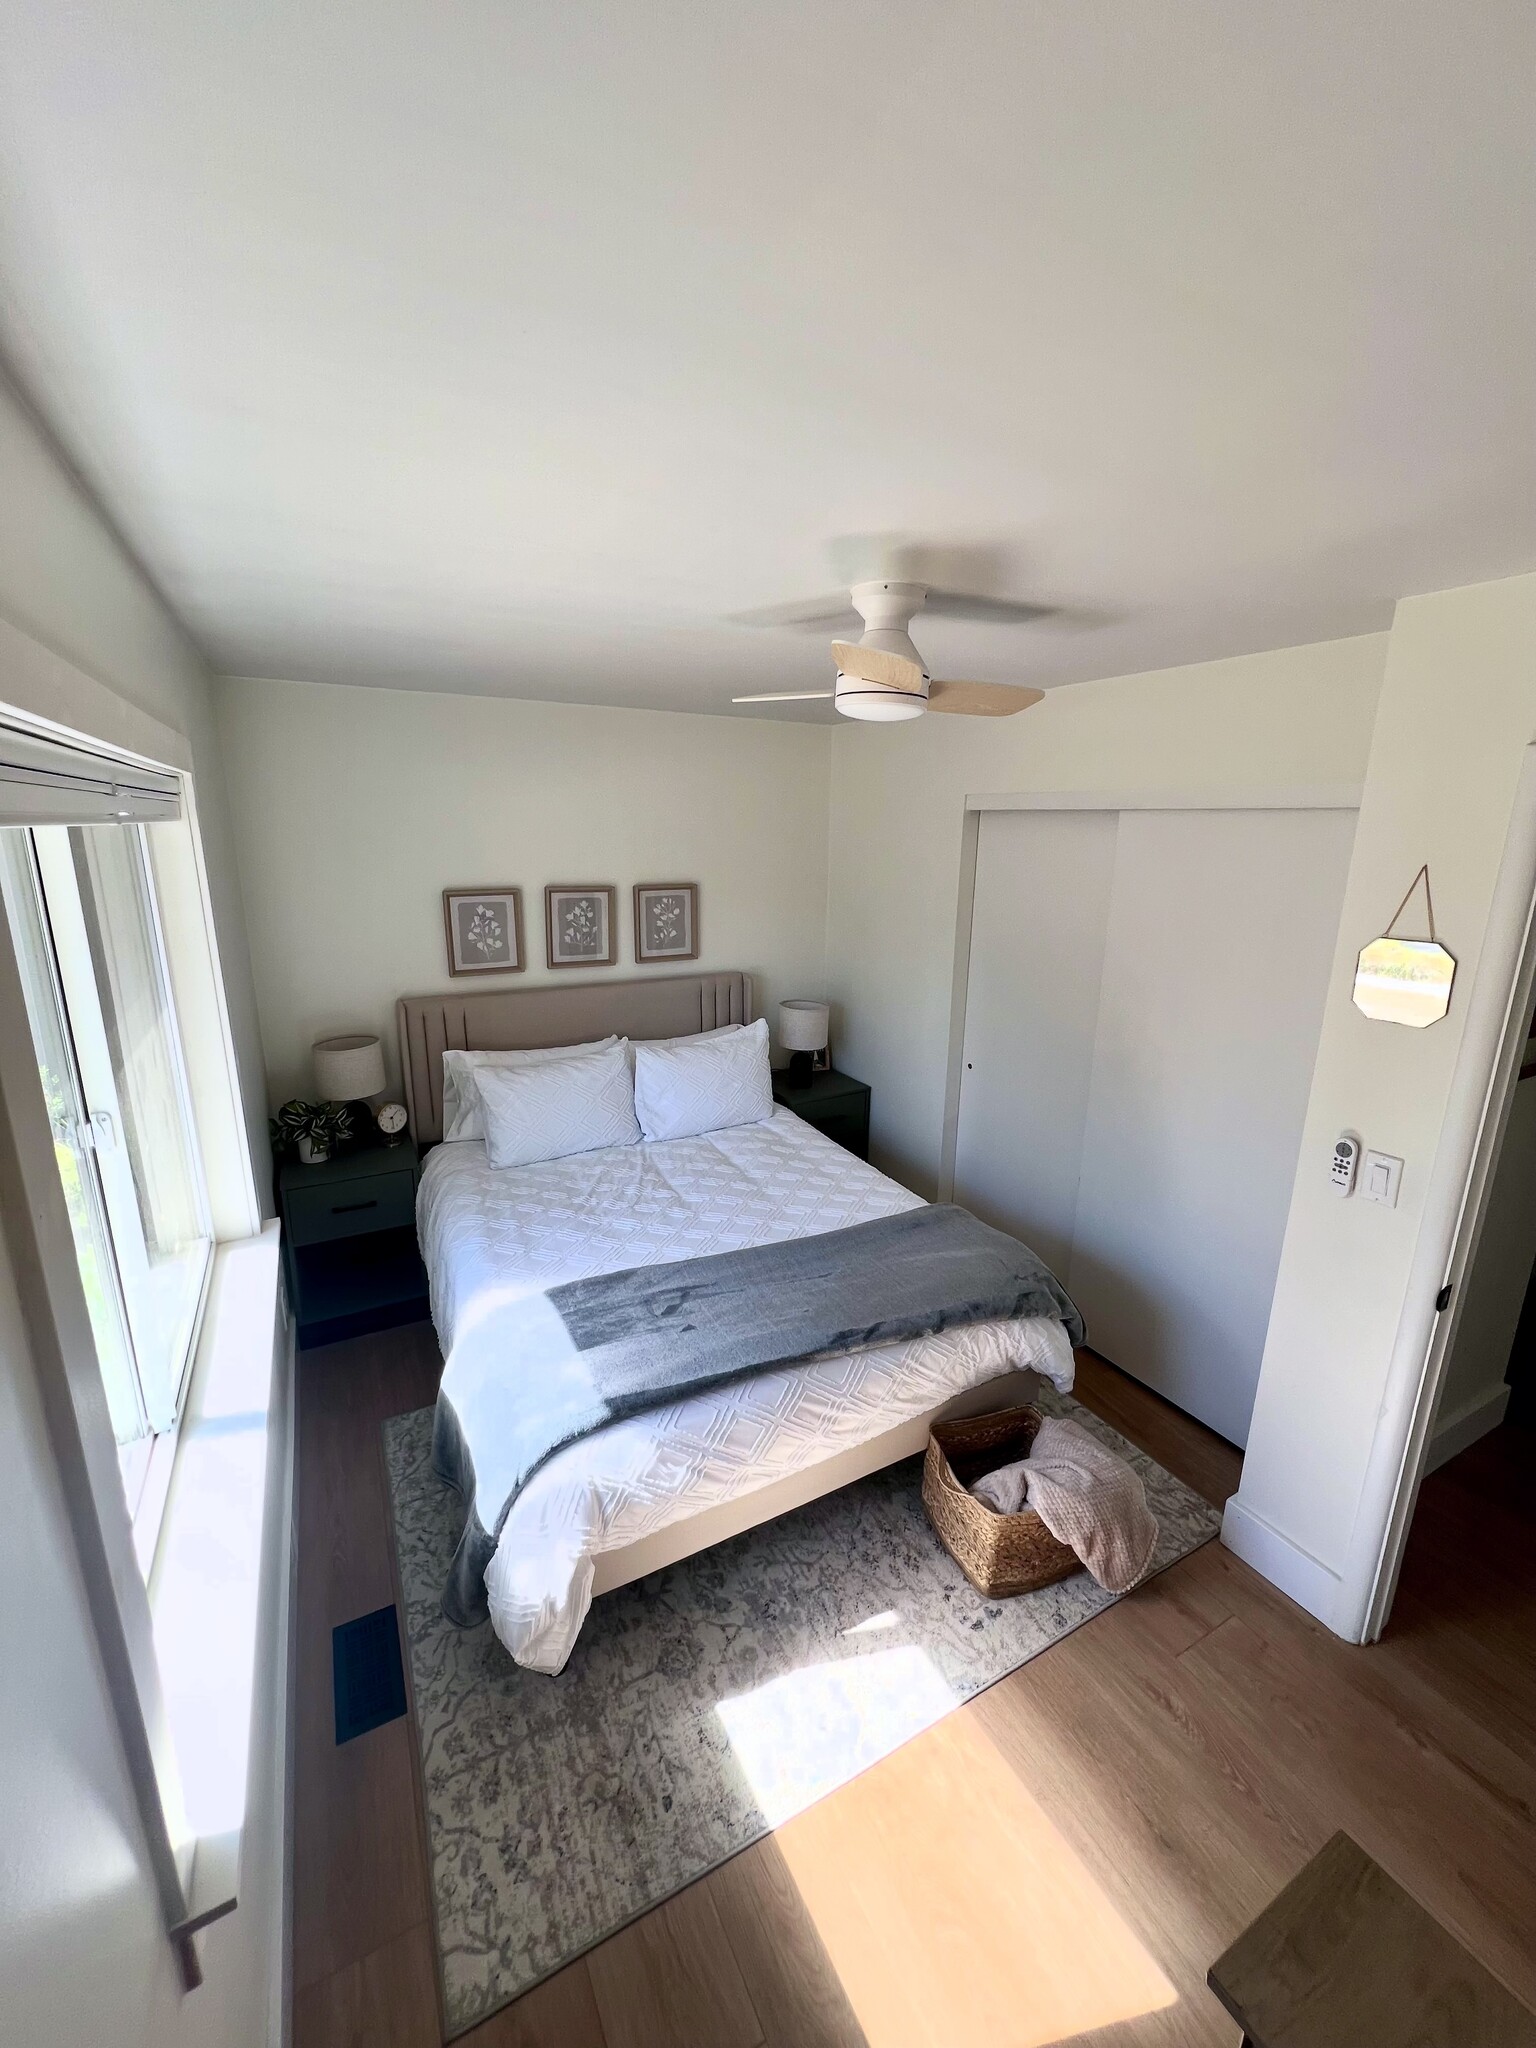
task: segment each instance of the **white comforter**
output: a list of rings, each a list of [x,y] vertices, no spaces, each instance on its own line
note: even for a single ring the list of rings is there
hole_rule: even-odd
[[[550,1673],[562,1669],[590,1605],[594,1557],[858,1444],[984,1380],[1031,1366],[1068,1391],[1074,1366],[1065,1333],[1054,1319],[983,1322],[934,1336],[775,1370],[614,1424],[557,1453],[530,1480],[509,1512],[485,1580],[494,1630],[519,1664]],[[694,1138],[621,1147],[517,1169],[492,1171],[482,1141],[438,1145],[425,1163],[418,1200],[418,1227],[450,1391],[456,1372],[486,1369],[474,1350],[495,1327],[486,1312],[495,1301],[587,1276],[826,1232],[921,1205],[915,1197],[781,1108],[769,1121]],[[516,1372],[510,1357],[494,1369]]]

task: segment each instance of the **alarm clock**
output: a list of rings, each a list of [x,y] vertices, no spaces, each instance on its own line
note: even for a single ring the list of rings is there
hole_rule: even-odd
[[[401,1141],[407,1125],[407,1112],[404,1106],[395,1102],[387,1102],[379,1106],[375,1113],[376,1123],[387,1144],[394,1145]]]

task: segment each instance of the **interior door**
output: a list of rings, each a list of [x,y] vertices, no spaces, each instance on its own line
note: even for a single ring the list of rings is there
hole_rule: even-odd
[[[1119,823],[1068,1285],[1086,1316],[1092,1347],[1236,1444],[1246,1441],[1293,1182],[1355,823],[1353,811],[1126,811]]]
[[[988,811],[980,817],[962,1084],[955,1156],[955,1200],[1028,1244],[1064,1280],[1070,1259],[1115,857],[1116,813],[1083,811]]]

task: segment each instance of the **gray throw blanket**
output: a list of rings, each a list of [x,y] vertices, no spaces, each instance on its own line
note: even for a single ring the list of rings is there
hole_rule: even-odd
[[[454,1349],[439,1392],[434,1432],[434,1469],[462,1493],[468,1513],[443,1596],[443,1612],[459,1626],[472,1626],[487,1615],[484,1575],[509,1510],[533,1473],[558,1450],[612,1422],[771,1368],[829,1353],[860,1350],[998,1318],[1059,1319],[1074,1347],[1084,1342],[1083,1322],[1067,1293],[1033,1252],[954,1205],[923,1207],[816,1236],[593,1277],[512,1302],[499,1312],[495,1362],[484,1345]]]

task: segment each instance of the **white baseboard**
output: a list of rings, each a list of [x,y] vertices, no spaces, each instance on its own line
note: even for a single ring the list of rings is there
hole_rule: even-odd
[[[1424,1470],[1426,1474],[1435,1470],[1483,1436],[1499,1427],[1505,1416],[1511,1391],[1507,1385],[1501,1385],[1493,1391],[1475,1395],[1449,1414],[1438,1419],[1429,1446]]]
[[[1254,1570],[1328,1627],[1333,1628],[1340,1583],[1339,1575],[1288,1538],[1235,1495],[1226,1502],[1220,1540]]]

